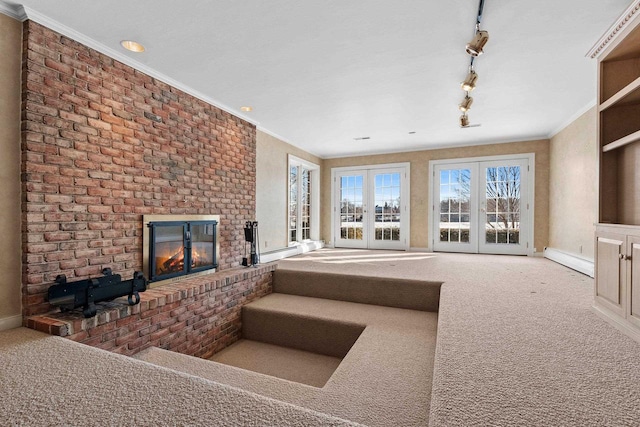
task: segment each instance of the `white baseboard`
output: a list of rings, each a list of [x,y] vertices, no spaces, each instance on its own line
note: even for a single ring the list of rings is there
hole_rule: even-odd
[[[284,248],[274,251],[260,254],[260,262],[263,263],[271,262],[319,249],[324,248],[324,243],[321,241],[315,241],[309,242],[302,243],[286,248]]]
[[[16,328],[22,326],[22,316],[20,315],[16,315],[18,316],[13,316],[4,318],[0,318],[0,331],[2,331]]]
[[[545,248],[544,257],[558,263],[582,273],[591,277],[594,277],[594,262],[590,260],[553,248]]]

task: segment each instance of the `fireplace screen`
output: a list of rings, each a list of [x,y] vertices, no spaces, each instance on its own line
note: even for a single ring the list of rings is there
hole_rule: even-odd
[[[167,279],[218,267],[217,266],[216,251],[216,233],[217,221],[188,221],[186,222],[149,222],[149,271],[150,281],[155,281]]]

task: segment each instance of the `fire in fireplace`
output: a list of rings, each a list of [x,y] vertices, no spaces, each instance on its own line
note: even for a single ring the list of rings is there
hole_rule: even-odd
[[[200,216],[163,217],[159,220],[157,216],[149,217],[145,216],[145,262],[145,266],[150,282],[156,282],[177,277],[210,270],[217,268],[218,235],[218,216],[213,216],[205,219]]]

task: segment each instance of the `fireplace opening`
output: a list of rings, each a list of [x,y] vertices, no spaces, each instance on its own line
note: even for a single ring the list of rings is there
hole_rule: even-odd
[[[218,234],[218,220],[213,218],[192,220],[188,217],[181,220],[163,220],[157,220],[155,216],[152,220],[146,220],[145,241],[145,266],[150,282],[156,282],[205,271],[217,268]]]

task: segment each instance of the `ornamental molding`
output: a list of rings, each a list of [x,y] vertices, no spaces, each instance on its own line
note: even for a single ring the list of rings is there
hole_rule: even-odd
[[[622,31],[633,19],[636,15],[640,15],[640,1],[635,0],[615,22],[603,35],[589,51],[586,55],[592,59],[597,57]]]

